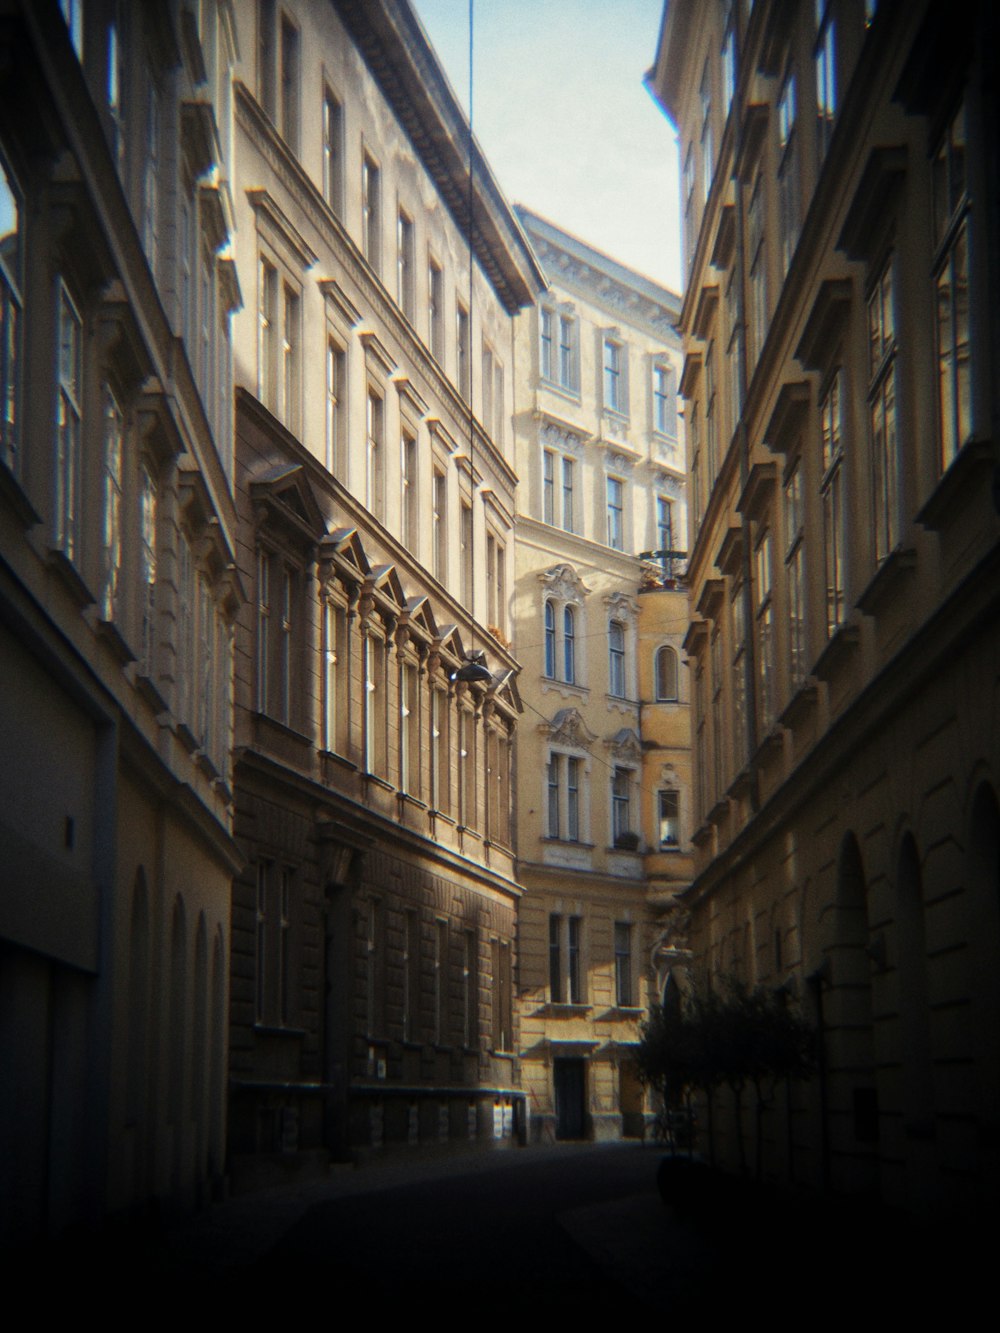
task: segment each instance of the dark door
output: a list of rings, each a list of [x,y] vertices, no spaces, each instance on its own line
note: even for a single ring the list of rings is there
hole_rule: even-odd
[[[555,1059],[554,1064],[554,1082],[556,1117],[556,1138],[561,1139],[582,1139],[585,1134],[585,1062],[580,1059]]]

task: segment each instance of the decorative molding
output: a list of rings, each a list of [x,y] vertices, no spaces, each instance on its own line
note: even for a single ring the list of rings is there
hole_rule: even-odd
[[[561,601],[581,604],[591,591],[569,563],[554,566],[538,575],[539,580],[546,592]]]
[[[550,743],[588,752],[598,737],[590,731],[578,709],[574,707],[568,707],[559,710],[550,721],[544,721],[538,724],[539,733],[548,737]]]
[[[636,731],[630,727],[623,727],[612,736],[604,740],[604,745],[614,759],[638,764],[642,758],[642,743]]]

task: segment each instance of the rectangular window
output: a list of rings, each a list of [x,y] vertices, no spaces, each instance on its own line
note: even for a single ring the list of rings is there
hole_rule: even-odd
[[[258,83],[260,102],[264,111],[273,121],[277,121],[277,102],[275,80],[275,54],[277,46],[277,13],[275,0],[259,0],[258,15]]]
[[[324,92],[322,119],[323,149],[323,193],[325,201],[338,217],[342,215],[343,206],[343,108],[338,99],[327,88]]]
[[[434,1009],[435,1027],[434,1036],[435,1044],[440,1046],[446,1042],[448,1030],[448,1016],[447,993],[448,971],[447,967],[448,951],[448,926],[445,920],[437,919],[435,923],[434,938]]]
[[[560,793],[560,756],[551,754],[547,767],[547,836],[556,839],[560,838],[560,808],[561,804]]]
[[[72,561],[77,555],[82,417],[82,320],[64,284],[60,281],[58,291],[58,382],[56,416],[55,518],[54,547]]]
[[[160,130],[159,92],[151,77],[148,85],[144,151],[144,160],[142,170],[143,194],[143,245],[151,271],[155,276],[157,272],[159,244],[159,216]]]
[[[673,503],[669,498],[662,496],[656,496],[656,524],[658,557],[662,568],[668,575],[672,575],[673,565]]]
[[[365,695],[365,771],[385,777],[386,769],[386,702],[385,645],[382,639],[369,633],[363,640]]]
[[[471,609],[472,581],[472,528],[473,512],[471,506],[463,500],[460,505],[459,549],[460,559],[460,588],[462,602],[467,609]]]
[[[674,440],[677,434],[677,419],[675,378],[672,366],[664,363],[653,363],[653,427],[656,432]]]
[[[268,960],[267,936],[268,932],[268,882],[270,877],[271,863],[267,861],[261,861],[256,864],[256,941],[255,1020],[258,1025],[264,1022],[267,1004],[267,992],[266,980]]]
[[[350,661],[346,611],[343,607],[332,603],[324,603],[325,706],[324,749],[346,756],[348,751]]]
[[[899,464],[896,415],[895,370],[896,348],[892,260],[890,260],[875,283],[868,302],[869,348],[869,412],[871,435],[872,487],[874,506],[875,559],[882,561],[889,555],[899,540]]]
[[[105,383],[103,391],[103,503],[101,616],[106,621],[114,621],[120,618],[120,587],[122,556],[123,456],[123,438],[124,420],[122,410],[112,389]]]
[[[559,317],[559,383],[562,388],[572,392],[576,391],[578,386],[577,361],[577,337],[576,320],[562,313]]]
[[[402,534],[403,544],[411,551],[416,552],[419,542],[417,455],[417,442],[415,437],[404,430],[401,437],[401,456],[400,461]]]
[[[791,686],[794,690],[804,680],[806,664],[805,578],[804,526],[800,464],[797,459],[784,485],[785,507],[785,551],[789,638],[789,669]]]
[[[760,537],[755,553],[755,582],[758,661],[757,665],[760,705],[760,720],[762,730],[769,729],[774,719],[775,709],[775,669],[774,613],[772,600],[771,547],[770,533],[766,528]]]
[[[623,624],[613,620],[609,625],[609,692],[613,697],[625,698],[625,636]]]
[[[346,436],[346,417],[344,397],[345,379],[345,353],[333,339],[328,339],[326,365],[326,468],[343,481],[347,481]]]
[[[720,55],[722,76],[723,106],[727,118],[735,94],[737,73],[736,60],[736,17],[737,5],[731,2],[728,7],[728,15]]]
[[[554,1004],[562,1004],[562,972],[561,949],[562,917],[557,914],[549,914],[549,982],[550,1002]]]
[[[416,797],[420,796],[420,763],[418,678],[416,667],[406,662],[402,669],[400,684],[401,688],[399,734],[400,754],[400,790]]]
[[[845,619],[844,562],[844,529],[842,399],[842,372],[838,367],[820,403],[822,475],[821,491],[824,536],[828,635],[832,636]]]
[[[404,920],[404,929],[402,963],[403,976],[402,981],[402,1034],[404,1042],[415,1040],[418,1029],[419,1003],[419,918],[414,910],[406,910]]]
[[[574,532],[574,466],[572,458],[562,457],[562,526],[564,530],[570,533]]]
[[[481,407],[480,417],[485,430],[491,432],[493,424],[493,378],[494,358],[492,350],[488,345],[484,344],[482,354],[482,374]]]
[[[659,843],[661,848],[674,848],[679,846],[680,840],[679,811],[679,793],[675,790],[660,790],[658,795]]]
[[[378,164],[365,152],[362,164],[362,250],[365,258],[377,273],[380,269],[380,237],[381,219],[380,196],[380,172]]]
[[[281,77],[281,123],[279,127],[288,146],[294,153],[299,151],[299,97],[300,83],[299,32],[286,16],[282,14],[281,29],[280,73]]]
[[[622,344],[610,339],[605,339],[603,346],[603,371],[604,405],[607,410],[623,415],[627,415],[624,363],[626,353]]]
[[[478,1045],[478,948],[476,932],[468,929],[464,935],[463,980],[463,1043],[466,1049],[472,1049]]]
[[[494,1049],[503,1052],[507,1052],[513,1050],[512,956],[512,949],[509,941],[493,940],[493,993],[494,999],[493,1032]]]
[[[459,301],[456,310],[456,387],[468,403],[470,396],[470,350],[469,313]]]
[[[503,448],[505,439],[505,429],[506,415],[504,405],[504,372],[503,367],[499,360],[495,358],[494,379],[494,401],[493,438],[498,447]]]
[[[634,1004],[632,981],[632,928],[629,922],[615,922],[614,929],[616,1003],[620,1007],[630,1007]]]
[[[155,603],[155,589],[157,573],[157,489],[156,482],[148,466],[144,463],[140,471],[140,556],[141,560],[139,597],[140,601],[140,673],[148,678],[154,675],[156,642]]]
[[[778,187],[779,240],[783,276],[787,275],[798,238],[799,214],[799,200],[796,123],[796,83],[794,73],[790,71],[786,76],[779,98],[778,111],[779,150]]]
[[[283,867],[281,873],[278,930],[277,965],[278,1012],[281,1026],[287,1026],[291,1018],[291,998],[290,939],[294,870],[288,867]]]
[[[543,453],[543,521],[550,526],[555,524],[555,455],[546,449]]]
[[[258,397],[270,411],[277,413],[276,345],[278,322],[278,271],[262,256],[259,262],[258,283]]]
[[[567,791],[567,838],[571,841],[579,841],[580,835],[579,778],[580,762],[578,758],[569,755],[566,759]]]
[[[699,92],[702,123],[701,134],[702,196],[706,201],[711,191],[712,180],[714,172],[714,152],[711,111],[711,66],[706,59],[703,69]]]
[[[444,691],[436,688],[431,690],[431,756],[432,808],[447,814],[451,809],[450,794],[450,741],[448,696]]]
[[[570,1004],[583,1004],[581,956],[581,917],[573,916],[568,921],[567,973],[568,987],[568,996]]]
[[[613,774],[612,785],[612,830],[614,846],[617,846],[627,839],[631,831],[630,800],[630,789],[631,775],[628,769],[616,767]]]
[[[366,1028],[368,1035],[377,1035],[383,1027],[383,1014],[382,1007],[384,991],[382,983],[381,919],[381,907],[377,901],[372,901],[369,905],[367,917],[365,946],[366,960]]]
[[[964,102],[953,117],[936,151],[932,167],[932,186],[935,226],[935,286],[938,401],[938,431],[941,469],[946,469],[972,435],[972,354],[969,312],[970,270],[969,256],[966,112]]]
[[[301,370],[300,357],[300,298],[297,292],[285,283],[283,290],[281,361],[281,381],[282,397],[281,412],[284,423],[290,431],[297,432],[299,428]]]
[[[397,302],[406,317],[412,322],[414,314],[414,226],[412,220],[400,210],[397,221]]]
[[[439,582],[444,583],[447,577],[447,479],[445,473],[435,469],[433,474],[432,497],[432,515],[434,566],[434,573]]]
[[[542,378],[553,381],[555,377],[554,370],[555,365],[553,344],[555,316],[551,310],[543,306],[539,310],[540,330],[540,374]]]
[[[832,0],[816,0],[817,20],[817,40],[814,50],[817,108],[817,148],[820,164],[825,157],[832,135],[837,109],[836,70],[836,42]]]
[[[60,8],[69,33],[70,40],[78,58],[82,61],[83,55],[83,0],[59,0]]]
[[[443,364],[444,357],[443,340],[443,277],[441,267],[431,258],[428,263],[428,337],[430,351],[439,363]]]
[[[0,460],[15,472],[20,466],[20,447],[22,303],[22,212],[20,192],[0,156]]]
[[[550,525],[557,525],[569,532],[575,531],[575,476],[574,459],[545,450],[543,454],[543,520]],[[557,496],[557,468],[559,472],[559,488]]]
[[[383,400],[373,391],[369,390],[366,402],[366,451],[365,504],[371,514],[379,520],[383,519]]]
[[[607,540],[610,547],[617,550],[624,550],[624,482],[620,479],[612,477],[607,477]]]
[[[107,43],[106,98],[113,131],[114,150],[119,173],[123,170],[125,159],[124,87],[126,75],[123,65],[124,50],[118,23],[113,22],[108,25],[107,34]]]
[[[767,260],[765,241],[765,221],[764,217],[765,197],[762,175],[758,174],[754,186],[748,210],[748,224],[750,259],[750,349],[751,370],[758,360],[762,350],[768,327]]]

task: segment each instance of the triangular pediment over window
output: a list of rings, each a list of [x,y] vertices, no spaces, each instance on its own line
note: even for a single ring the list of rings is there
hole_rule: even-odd
[[[324,517],[301,465],[293,462],[274,464],[256,473],[250,480],[250,493],[255,505],[265,509],[264,523],[277,525],[304,544],[311,544],[319,540],[326,528]]]
[[[568,707],[557,711],[551,720],[539,723],[538,731],[547,736],[551,743],[562,745],[576,749],[589,750],[598,737],[590,731],[578,709],[574,707]]]

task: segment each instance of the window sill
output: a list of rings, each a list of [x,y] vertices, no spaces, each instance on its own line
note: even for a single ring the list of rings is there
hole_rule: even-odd
[[[405,791],[398,791],[397,795],[400,805],[409,805],[419,810],[426,811],[428,807],[427,803],[421,799]]]
[[[365,781],[376,787],[389,792],[394,792],[396,789],[392,783],[378,775],[372,772],[364,772],[362,775]]]
[[[574,387],[569,387],[549,378],[539,376],[539,388],[555,393],[570,402],[578,405],[581,401],[580,390]]]
[[[118,627],[113,621],[98,619],[96,623],[96,632],[99,638],[106,642],[113,653],[123,667],[136,660],[135,656]]]
[[[593,1012],[593,1004],[581,1002],[576,1003],[559,1001],[549,1001],[546,1008],[550,1015],[556,1017],[585,1017]]]
[[[137,671],[134,678],[134,684],[137,691],[150,705],[158,715],[168,713],[168,704],[158,689],[152,677],[141,671]]]
[[[447,813],[433,808],[429,812],[432,819],[439,820],[452,827],[456,827],[456,819]]]
[[[81,610],[94,604],[96,600],[73,563],[60,549],[50,549],[47,558],[47,564],[63,583]]]
[[[259,710],[252,715],[258,723],[262,723],[286,737],[302,745],[310,746],[312,742],[310,737],[298,731],[290,725]]]
[[[301,1038],[307,1036],[306,1029],[289,1025],[273,1024],[255,1020],[254,1025],[254,1033],[263,1036],[272,1036],[294,1038]]]
[[[930,530],[940,530],[953,521],[965,503],[969,493],[990,490],[988,479],[994,468],[993,450],[990,441],[971,439],[963,446],[939,480],[935,489],[916,515],[917,521]]]
[[[16,476],[5,463],[0,463],[0,495],[25,529],[29,529],[42,521],[23,490]]]
[[[882,612],[889,603],[897,602],[906,596],[905,586],[916,573],[917,563],[916,551],[912,548],[903,548],[898,546],[881,561],[875,573],[858,599],[858,605],[865,613],[876,615]]]
[[[319,756],[324,763],[328,763],[335,766],[341,767],[352,772],[356,772],[358,767],[356,763],[335,751],[323,750],[318,751]]]
[[[178,721],[175,731],[177,736],[183,746],[190,754],[194,754],[199,748],[199,741],[191,730],[186,722]]]
[[[514,1062],[517,1058],[516,1052],[497,1049],[491,1049],[489,1053],[491,1057]]]
[[[593,850],[596,844],[577,839],[561,838],[550,835],[543,835],[542,841],[548,844],[578,848],[585,850]]]

